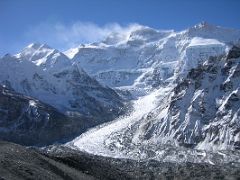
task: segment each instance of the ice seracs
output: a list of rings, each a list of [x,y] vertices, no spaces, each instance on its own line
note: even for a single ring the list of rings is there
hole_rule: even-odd
[[[183,57],[184,65],[183,71],[189,72],[188,71],[192,68],[197,67],[199,64],[203,64],[209,57],[214,56],[225,55],[228,50],[228,46],[225,44],[215,39],[206,39],[199,37],[193,37],[190,42],[186,48],[185,53]]]
[[[125,116],[123,116],[110,123],[104,124],[91,130],[68,144],[70,146],[76,147],[76,148],[89,153],[106,156],[111,155],[117,157],[127,157],[126,154],[122,153],[121,150],[125,146],[121,143],[125,141],[125,137],[121,137],[121,133],[116,134],[116,132],[126,131],[125,130],[131,131],[132,126],[140,121],[143,117],[147,117],[147,114],[155,108],[157,107],[156,101],[157,97],[160,98],[161,95],[166,95],[164,94],[172,88],[170,87],[165,89],[163,88],[153,92],[148,95],[141,97],[137,100],[133,102],[133,107],[135,110],[131,113]],[[113,151],[114,147],[118,148],[117,153]],[[113,145],[112,140],[116,143]],[[112,145],[114,146],[111,148]],[[113,138],[114,135],[114,140]]]

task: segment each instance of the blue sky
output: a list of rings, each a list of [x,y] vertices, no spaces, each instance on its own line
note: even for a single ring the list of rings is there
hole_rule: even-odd
[[[58,49],[63,50],[81,43],[97,41],[104,37],[106,34],[113,30],[117,31],[126,29],[132,24],[137,23],[159,29],[174,29],[178,31],[192,26],[202,21],[206,21],[210,23],[222,26],[240,29],[240,15],[239,10],[240,4],[240,0],[84,0],[37,0],[0,0],[0,55],[7,53],[16,53],[31,42],[35,42],[46,43]]]

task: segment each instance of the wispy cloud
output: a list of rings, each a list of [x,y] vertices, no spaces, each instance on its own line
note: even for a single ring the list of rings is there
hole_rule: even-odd
[[[74,47],[82,43],[87,43],[96,42],[104,39],[112,33],[117,33],[125,35],[134,28],[138,27],[139,25],[134,23],[124,26],[119,25],[121,24],[115,23],[110,23],[103,26],[100,26],[94,23],[88,22],[76,22],[71,24],[55,23],[42,23],[36,26],[29,28],[25,35],[26,39],[42,43],[46,43],[54,47],[58,48],[62,50],[72,47]]]

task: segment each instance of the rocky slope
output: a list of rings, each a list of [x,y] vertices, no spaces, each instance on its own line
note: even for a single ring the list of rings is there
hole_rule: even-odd
[[[208,179],[224,179],[228,180],[233,179],[237,179],[240,175],[239,167],[239,163],[219,163],[214,165],[207,163],[194,163],[188,162],[174,163],[170,162],[158,161],[152,159],[142,160],[134,160],[122,158],[115,158],[100,156],[96,156],[67,148],[62,146],[58,146],[56,147],[49,147],[45,149],[47,156],[63,163],[67,164],[71,167],[84,172],[87,172],[91,175],[100,179],[141,179],[145,180],[156,179],[173,179],[184,180],[191,179],[195,180]],[[170,155],[173,152],[169,152]]]
[[[95,178],[82,172],[71,167],[63,163],[57,161],[35,151],[16,144],[0,141],[0,180],[23,180],[27,179],[32,180],[36,179],[43,180],[50,180],[55,179],[64,180],[68,179],[70,180],[75,179],[94,180]]]
[[[239,164],[235,163],[229,163],[224,166],[220,164],[216,166],[203,163],[199,164],[189,163],[184,163],[180,164],[165,162],[160,162],[152,160],[148,161],[137,161],[126,159],[116,159],[90,155],[64,147],[59,146],[54,148],[51,147],[41,151],[33,149],[28,149],[19,145],[0,141],[0,179],[9,179],[13,180],[32,179],[46,180],[55,179],[70,179],[68,180],[79,179],[89,180],[98,179],[129,179],[127,180],[142,179],[146,180],[155,179],[175,179],[184,180],[191,179],[195,180],[214,179],[224,179],[229,180],[238,178],[240,174],[239,169]]]

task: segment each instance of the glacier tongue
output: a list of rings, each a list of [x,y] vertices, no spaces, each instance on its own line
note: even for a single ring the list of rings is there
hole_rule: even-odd
[[[117,151],[112,151],[109,147],[112,142],[108,140],[113,134],[117,132],[122,130],[131,129],[132,125],[136,123],[146,116],[152,110],[157,107],[156,96],[160,97],[161,96],[165,97],[168,92],[173,88],[168,86],[167,88],[161,88],[158,90],[154,91],[143,97],[138,98],[138,99],[133,101],[133,111],[129,114],[119,118],[109,123],[101,125],[91,130],[77,138],[68,144],[71,146],[73,146],[82,151],[85,151],[89,153],[96,154],[104,156],[110,155],[115,157],[124,156],[121,152]],[[121,143],[122,139],[118,138],[118,142],[115,142],[114,145],[121,149],[122,144]]]

